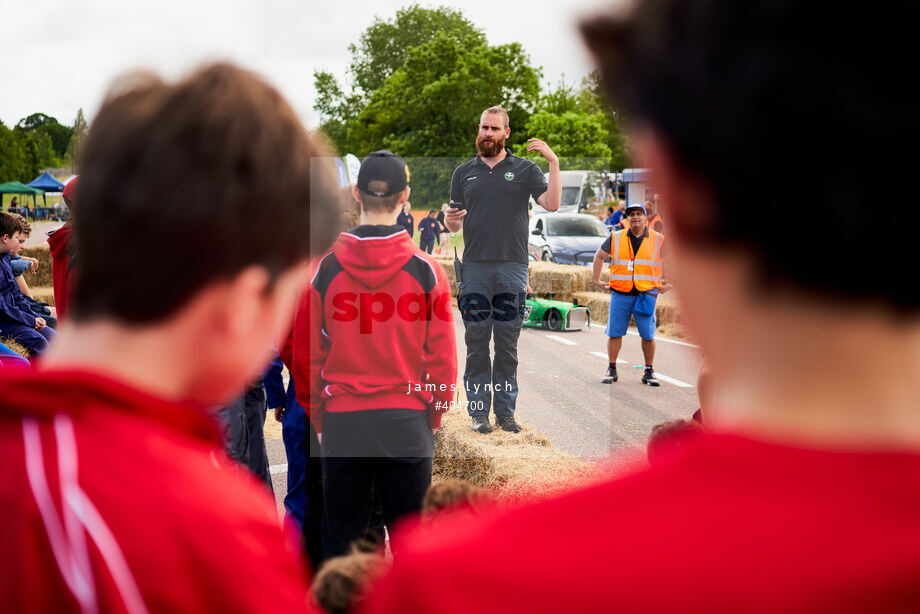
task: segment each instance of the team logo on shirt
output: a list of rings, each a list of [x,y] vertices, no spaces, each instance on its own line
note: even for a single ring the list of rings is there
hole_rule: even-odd
[[[514,173],[512,172],[507,172],[504,174],[504,178],[508,181],[512,181],[514,178]]]

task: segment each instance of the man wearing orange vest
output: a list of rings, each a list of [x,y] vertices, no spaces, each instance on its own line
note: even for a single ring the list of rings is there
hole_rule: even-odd
[[[641,381],[650,386],[660,386],[654,373],[653,362],[655,349],[654,334],[656,326],[655,305],[658,293],[668,291],[671,286],[664,279],[663,273],[662,250],[665,236],[648,228],[646,208],[640,204],[630,204],[624,212],[628,223],[628,229],[613,232],[598,249],[595,255],[593,266],[596,285],[607,288],[600,280],[603,263],[607,256],[611,256],[609,288],[611,292],[610,308],[606,333],[608,337],[608,369],[602,383],[617,382],[616,360],[629,325],[631,315],[635,319],[640,337],[645,364],[645,370]]]

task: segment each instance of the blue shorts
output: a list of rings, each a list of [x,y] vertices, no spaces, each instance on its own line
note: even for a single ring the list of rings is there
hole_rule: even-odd
[[[611,291],[610,307],[606,332],[607,337],[622,337],[626,334],[630,321],[630,316],[634,316],[640,337],[649,340],[654,339],[654,334],[656,327],[656,317],[654,312],[650,315],[642,315],[634,311],[636,300],[640,297],[636,295],[623,295]]]

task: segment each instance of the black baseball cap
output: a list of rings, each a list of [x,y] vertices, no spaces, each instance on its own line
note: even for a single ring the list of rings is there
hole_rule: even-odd
[[[403,158],[387,150],[378,150],[367,155],[360,166],[357,179],[357,187],[364,193],[379,197],[386,197],[400,193],[407,187],[410,175],[407,164]],[[377,192],[370,190],[368,186],[373,181],[387,182],[389,189],[385,192]]]

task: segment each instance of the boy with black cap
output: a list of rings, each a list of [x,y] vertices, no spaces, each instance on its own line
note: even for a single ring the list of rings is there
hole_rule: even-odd
[[[418,250],[403,227],[396,225],[398,212],[409,196],[409,170],[403,158],[385,150],[369,154],[361,165],[354,194],[361,207],[360,225],[342,234],[319,265],[295,318],[292,372],[300,404],[305,407],[320,439],[323,459],[323,490],[330,540],[324,547],[326,557],[344,554],[352,541],[365,536],[370,514],[372,488],[379,491],[385,523],[389,528],[403,516],[419,511],[431,478],[433,436],[453,396],[457,373],[455,340],[449,286],[445,272],[432,258]]]

